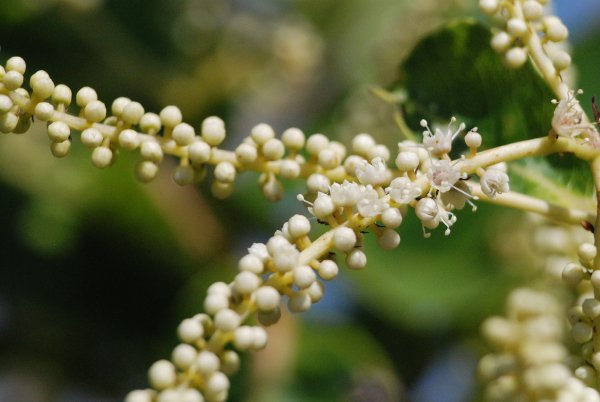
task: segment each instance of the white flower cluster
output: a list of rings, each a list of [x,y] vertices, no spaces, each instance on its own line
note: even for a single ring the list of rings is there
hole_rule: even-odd
[[[582,89],[575,92],[570,90],[567,97],[559,101],[555,100],[552,101],[556,106],[551,123],[555,134],[559,136],[568,137],[578,137],[587,141],[597,148],[600,146],[600,135],[594,125],[588,122],[585,117],[584,112],[576,96],[583,93]]]
[[[556,45],[563,42],[568,38],[568,30],[558,17],[551,15],[546,15],[544,7],[549,0],[480,0],[479,4],[482,11],[491,16],[499,16],[505,24],[492,38],[491,45],[494,50],[504,54],[505,60],[509,66],[516,68],[521,66],[525,63],[530,52],[543,51],[557,73],[568,68],[571,63],[571,56]]]
[[[585,382],[574,376],[566,363],[568,352],[563,343],[563,325],[560,304],[551,294],[533,290],[528,288],[520,288],[511,292],[508,299],[506,317],[495,316],[487,319],[482,326],[482,331],[493,352],[483,357],[479,362],[478,373],[485,385],[484,394],[485,400],[490,402],[513,401],[543,402],[547,401],[596,402],[600,401],[600,394],[594,389],[587,386]]]

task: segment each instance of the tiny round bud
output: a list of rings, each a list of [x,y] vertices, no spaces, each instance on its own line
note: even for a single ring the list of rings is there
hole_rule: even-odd
[[[587,298],[582,304],[582,309],[585,315],[591,319],[591,320],[595,320],[596,318],[600,317],[600,301],[594,298]]]
[[[252,254],[248,254],[241,258],[238,264],[239,271],[248,271],[258,275],[262,273],[264,269],[264,265],[262,261],[256,256]]]
[[[562,279],[570,285],[575,286],[579,284],[583,279],[585,275],[584,268],[578,264],[574,263],[570,263],[562,270]]]
[[[15,71],[21,74],[24,74],[26,70],[26,64],[23,58],[22,58],[18,56],[14,56],[9,58],[6,62],[6,71]]]
[[[175,168],[173,175],[173,179],[177,184],[182,186],[187,185],[193,184],[195,176],[194,171],[192,167],[188,165],[180,165]]]
[[[183,146],[191,144],[194,140],[195,136],[195,132],[192,126],[186,123],[178,123],[173,129],[172,133],[172,137],[179,146]]]
[[[543,23],[545,30],[547,39],[554,42],[560,42],[565,40],[568,36],[568,30],[565,25],[561,22],[559,18],[554,16],[548,16],[543,19]]]
[[[214,174],[216,179],[221,182],[227,183],[231,183],[235,181],[236,174],[236,170],[233,164],[229,162],[219,162],[216,166],[214,170]]]
[[[273,179],[269,180],[262,185],[261,189],[266,199],[271,202],[275,202],[280,200],[283,198],[284,190],[283,186],[279,180],[273,178]]]
[[[479,6],[482,12],[486,14],[491,15],[495,14],[498,10],[499,8],[499,4],[498,0],[480,0],[479,2]]]
[[[40,102],[35,106],[34,116],[38,119],[42,121],[48,121],[52,117],[54,112],[54,108],[52,104],[45,102]],[[3,112],[3,104],[2,106],[3,95],[0,95],[0,112]],[[12,101],[11,104],[12,107]]]
[[[537,20],[542,17],[544,13],[542,4],[535,0],[526,0],[523,4],[523,13],[526,19],[531,21],[533,20]]]
[[[304,145],[305,141],[305,135],[300,129],[296,128],[289,128],[283,132],[281,139],[284,145],[291,150],[297,151],[301,149]]]
[[[158,166],[154,162],[142,160],[137,162],[135,169],[135,172],[137,179],[144,183],[147,183],[153,180],[156,176],[158,172]]]
[[[395,162],[397,167],[401,172],[413,171],[419,166],[420,162],[419,156],[415,152],[409,151],[402,151],[398,153]]]
[[[257,315],[257,318],[260,323],[265,326],[269,326],[274,324],[278,322],[281,316],[281,309],[278,307],[271,311],[259,311]]]
[[[258,152],[256,146],[248,143],[242,143],[236,148],[235,153],[238,161],[243,164],[248,164],[252,163],[256,161],[258,156]]]
[[[336,167],[340,165],[340,160],[339,156],[335,150],[327,148],[320,151],[318,155],[318,162],[323,168],[328,170]]]
[[[99,122],[103,120],[106,116],[107,111],[105,106],[103,102],[96,100],[90,102],[85,106],[83,114],[85,119],[91,122]]]
[[[193,166],[199,166],[209,161],[211,156],[211,149],[209,145],[205,142],[201,140],[197,140],[190,144],[188,148],[188,155],[191,161]]]
[[[527,26],[526,22],[522,19],[518,18],[512,18],[507,21],[507,31],[511,36],[516,37],[521,37],[527,33]]]
[[[571,62],[571,57],[567,52],[560,50],[559,49],[552,57],[552,62],[555,68],[559,71],[561,71],[566,69],[570,66]]]
[[[350,251],[346,257],[346,264],[348,268],[357,270],[361,269],[365,267],[367,263],[367,259],[366,255],[363,250],[359,249],[354,249]]]
[[[505,52],[512,45],[513,39],[506,31],[501,31],[495,34],[494,34],[491,40],[491,46],[493,50],[499,53]]]
[[[10,97],[6,95],[0,94],[0,113],[6,113],[10,111],[14,105]],[[38,117],[38,105],[45,105],[41,107],[42,116],[46,116],[49,113],[51,115],[53,108],[51,104],[44,102],[42,102],[36,105],[35,114],[37,118],[41,119],[41,117]],[[50,105],[52,109],[48,112],[48,110],[46,105]]]
[[[179,325],[177,329],[177,334],[179,338],[184,342],[189,343],[193,343],[200,339],[204,334],[204,329],[200,321],[196,319],[192,318],[188,318],[183,320]]]
[[[14,131],[17,126],[19,122],[19,118],[16,114],[12,113],[8,113],[0,114],[0,131],[4,133],[10,133]]]
[[[335,211],[336,207],[331,197],[323,193],[319,192],[317,197],[313,203],[312,212],[318,219],[325,219]]]
[[[329,192],[330,180],[325,176],[321,174],[317,173],[312,173],[307,179],[307,187],[309,192],[314,193],[321,192],[325,193]]]
[[[262,328],[257,326],[253,327],[252,326],[253,338],[253,342],[252,347],[254,350],[258,350],[262,349],[266,346],[268,338],[266,331]]]
[[[159,360],[152,365],[149,370],[148,375],[151,386],[159,390],[171,387],[175,385],[176,377],[176,373],[175,368],[172,363],[166,360]]]
[[[399,244],[401,239],[399,234],[394,230],[390,228],[385,228],[382,233],[378,240],[378,243],[383,249],[388,250],[396,248]]]
[[[235,329],[234,336],[234,344],[237,349],[242,350],[246,350],[250,349],[253,345],[254,341],[254,333],[251,326],[242,326]]]
[[[192,346],[188,344],[180,344],[175,347],[171,355],[171,359],[175,365],[184,370],[192,366],[197,357],[197,353],[196,349]]]
[[[216,116],[212,116],[203,120],[201,129],[202,137],[209,145],[213,146],[217,146],[222,143],[225,138],[226,134],[225,128],[223,120]]]
[[[240,358],[238,354],[234,351],[230,350],[223,351],[221,358],[221,365],[220,369],[226,374],[231,375],[235,373],[239,370],[240,366]]]
[[[2,79],[3,82],[6,88],[10,91],[20,88],[23,83],[23,75],[17,71],[12,70],[14,71],[7,71]]]
[[[280,301],[280,295],[276,289],[270,286],[262,286],[254,292],[255,302],[259,310],[264,311],[271,311],[279,307]]]
[[[578,248],[578,256],[582,263],[588,263],[593,261],[597,254],[597,252],[596,248],[593,244],[589,243],[582,243]]]
[[[143,159],[146,160],[157,163],[161,162],[163,158],[163,152],[161,147],[159,143],[153,139],[149,139],[141,143],[140,150],[140,154]]]
[[[275,137],[274,129],[270,125],[262,123],[253,127],[250,135],[253,140],[259,145],[263,145],[269,140]]]
[[[50,97],[53,93],[55,86],[53,82],[49,76],[44,71],[44,75],[40,76],[36,75],[40,72],[36,72],[30,79],[30,85],[33,91],[34,95],[41,99],[45,99]]]
[[[439,211],[437,204],[432,198],[426,197],[419,200],[415,209],[415,212],[418,218],[423,222],[428,222],[433,220],[436,218]]]
[[[64,104],[65,106],[69,106],[71,102],[72,97],[72,93],[71,89],[67,86],[63,84],[60,84],[55,86],[52,96],[52,101],[56,104]]]
[[[291,312],[296,313],[304,312],[309,310],[312,304],[311,300],[309,295],[304,292],[297,292],[290,297],[288,301],[288,308]]]
[[[108,167],[111,163],[113,158],[113,154],[112,150],[107,147],[103,146],[99,146],[94,149],[92,153],[92,162],[95,167],[102,169]]]
[[[310,221],[306,217],[302,215],[297,214],[288,220],[288,231],[294,240],[295,239],[305,236],[309,234],[311,229]]]
[[[120,146],[124,149],[129,150],[133,150],[139,146],[140,141],[138,133],[134,130],[130,129],[125,129],[119,133],[118,140]]]
[[[89,87],[83,87],[77,92],[76,97],[76,103],[79,107],[83,108],[90,102],[98,100],[97,94],[95,90]]]
[[[313,134],[309,136],[306,142],[306,149],[310,155],[316,156],[329,145],[329,139],[325,135],[317,133],[318,134]]]
[[[340,226],[334,230],[333,241],[334,247],[342,251],[347,252],[353,249],[356,244],[357,238],[354,230],[344,226]]]
[[[314,271],[311,267],[304,265],[293,268],[293,279],[295,284],[301,289],[305,289],[312,285],[316,279],[316,275]]]
[[[506,52],[505,57],[505,61],[507,62],[508,66],[514,68],[518,68],[522,66],[527,60],[527,55],[526,51],[522,48],[518,47],[513,47]]]
[[[214,394],[218,394],[225,391],[229,390],[229,381],[228,377],[224,374],[220,372],[216,372],[209,377],[206,383],[206,388],[209,393]],[[220,401],[222,399],[217,399]]]
[[[67,140],[70,136],[70,130],[69,126],[65,123],[61,121],[57,121],[51,123],[48,127],[47,132],[48,130],[48,136],[52,142],[62,142]]]
[[[237,292],[242,295],[247,295],[251,293],[257,289],[260,285],[262,281],[257,275],[251,272],[247,271],[243,271],[237,274],[233,282],[233,286],[236,291]]]
[[[401,213],[398,208],[387,208],[381,215],[381,220],[384,225],[389,228],[394,229],[398,227],[402,222],[403,218]]]
[[[218,356],[214,353],[210,351],[205,350],[199,353],[196,361],[196,365],[199,371],[204,374],[211,374],[215,372],[219,369],[220,363]]]
[[[119,97],[114,100],[111,106],[111,110],[113,115],[119,117],[121,116],[126,106],[130,103],[131,103],[131,99],[126,97]]]
[[[52,154],[56,157],[59,158],[65,157],[69,153],[71,146],[71,141],[69,140],[64,140],[66,141],[58,142],[53,142],[50,146]]]
[[[127,123],[132,124],[137,124],[140,120],[144,113],[144,108],[140,103],[132,101],[125,106],[121,115],[121,119]]]
[[[262,145],[261,149],[263,154],[267,160],[277,160],[282,158],[285,152],[285,148],[283,144],[280,140],[275,138],[271,138],[266,142]]]
[[[376,158],[381,158],[385,161],[389,161],[391,154],[389,150],[386,145],[381,144],[379,144],[371,148],[367,154],[367,159],[372,160]]]
[[[285,159],[281,161],[279,168],[279,173],[282,178],[290,180],[299,177],[301,170],[300,165],[294,160],[289,159]]]
[[[574,341],[581,344],[586,342],[590,340],[593,335],[593,331],[592,327],[588,324],[583,322],[576,322],[571,329],[571,333]]]
[[[205,299],[204,304],[204,310],[209,314],[214,315],[219,311],[224,309],[228,307],[229,303],[227,295],[221,294],[208,294]]]
[[[467,147],[476,149],[480,147],[482,143],[482,139],[481,134],[474,130],[471,130],[465,135],[464,140]]]
[[[91,148],[99,147],[103,140],[103,137],[101,133],[98,129],[91,127],[93,128],[88,128],[84,130],[81,134],[81,140],[84,145]]]
[[[152,134],[156,134],[161,128],[161,121],[159,116],[155,113],[147,112],[141,118],[139,124],[141,130],[146,133]]]
[[[220,199],[224,199],[230,196],[233,192],[235,188],[233,183],[227,183],[215,181],[211,185],[211,192],[215,198]]]
[[[182,114],[179,108],[175,106],[171,105],[167,106],[161,110],[159,116],[162,124],[166,127],[173,127],[182,122]]]
[[[352,148],[353,152],[359,155],[364,156],[368,155],[370,149],[376,145],[375,141],[371,135],[364,133],[362,133],[355,136],[352,141]]]
[[[324,260],[320,262],[318,270],[319,276],[324,280],[328,281],[334,279],[338,275],[339,271],[338,265],[334,261],[330,260]]]
[[[222,309],[215,314],[214,323],[215,327],[220,330],[228,332],[233,330],[240,325],[241,319],[239,315],[235,311],[228,309]]]

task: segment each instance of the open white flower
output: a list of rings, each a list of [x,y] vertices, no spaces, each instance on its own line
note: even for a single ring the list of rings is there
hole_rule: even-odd
[[[448,191],[453,188],[459,179],[463,176],[458,170],[454,168],[448,160],[442,159],[444,160],[432,160],[431,167],[427,174],[430,180],[431,186],[443,193]]]
[[[378,192],[372,188],[373,187],[369,185],[361,187],[361,196],[357,204],[357,209],[360,214],[364,217],[373,217],[379,215],[389,207],[387,200],[388,197],[380,198]]]
[[[359,184],[353,182],[349,182],[344,180],[343,184],[335,183],[330,187],[330,194],[331,198],[336,206],[343,207],[350,207],[355,205],[358,201],[361,195],[360,190]]]
[[[481,177],[480,182],[483,193],[487,196],[494,199],[496,195],[509,191],[509,178],[507,174],[501,170],[493,168],[488,168],[485,172]]]
[[[381,185],[388,182],[390,173],[387,168],[384,159],[380,157],[376,157],[369,163],[363,160],[362,162],[357,165],[355,174],[359,181],[363,184],[369,184],[375,186]]]
[[[439,157],[449,153],[452,148],[452,142],[460,132],[465,129],[465,124],[461,123],[456,131],[452,132],[451,125],[456,121],[456,117],[452,117],[445,132],[439,128],[435,128],[435,135],[431,130],[428,125],[427,121],[424,118],[420,123],[422,127],[427,128],[423,133],[423,144],[428,151],[434,156]]]
[[[577,93],[570,91],[566,99],[563,99],[559,101],[553,100],[556,106],[551,123],[553,129],[558,136],[575,137],[580,136],[587,137],[594,134],[598,135],[593,125],[584,121],[584,113],[576,97],[577,95],[583,93],[580,89]]]
[[[394,201],[400,204],[406,204],[410,202],[420,196],[422,192],[421,188],[406,177],[399,177],[394,179],[386,189],[386,191]]]

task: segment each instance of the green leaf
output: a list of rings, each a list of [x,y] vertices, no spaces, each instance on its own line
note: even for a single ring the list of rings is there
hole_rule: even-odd
[[[490,46],[491,35],[489,27],[472,20],[459,20],[444,27],[423,39],[413,50],[401,67],[400,77],[393,87],[393,91],[404,90],[408,93],[408,100],[404,105],[407,115],[407,121],[417,130],[416,124],[423,118],[436,122],[446,122],[453,115],[466,122],[468,127],[478,126],[486,148],[546,135],[550,129],[554,106],[551,102],[553,93],[530,62],[516,70],[505,67],[501,56],[493,51]],[[590,195],[591,178],[587,164],[569,157],[553,156],[540,163],[523,164],[520,169],[534,169],[524,176],[542,175],[546,179],[572,193]],[[527,192],[532,189],[531,184],[522,186],[527,181],[517,180],[514,189]],[[539,196],[550,195],[543,192],[544,186],[535,186]]]

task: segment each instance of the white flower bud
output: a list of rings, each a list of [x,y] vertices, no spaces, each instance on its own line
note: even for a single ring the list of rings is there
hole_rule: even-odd
[[[141,160],[136,163],[135,172],[137,179],[144,183],[147,183],[153,180],[156,176],[158,172],[158,166],[153,162]]]
[[[284,190],[283,186],[279,180],[272,178],[264,183],[261,188],[263,194],[267,200],[271,202],[275,202],[281,200],[284,194]]]
[[[114,100],[111,106],[111,110],[113,115],[119,117],[121,116],[125,107],[130,103],[131,103],[131,99],[126,97],[119,97]]]
[[[91,156],[93,165],[98,168],[102,169],[108,167],[112,162],[114,156],[112,151],[110,148],[103,146],[99,146],[94,149]]]
[[[216,372],[208,378],[206,384],[206,388],[209,393],[214,394],[218,394],[225,391],[229,390],[229,381],[228,377],[224,374],[220,372]],[[216,400],[222,401],[220,398]]]
[[[318,164],[322,166],[323,168],[328,170],[336,167],[340,165],[340,160],[339,156],[336,151],[330,148],[325,148],[318,153]]]
[[[125,122],[133,125],[138,123],[144,114],[144,109],[142,105],[138,102],[132,101],[125,106],[121,115],[121,119]]]
[[[94,101],[98,100],[97,94],[95,90],[89,87],[83,87],[77,92],[76,97],[76,104],[81,108],[85,108],[86,105],[91,102]]]
[[[518,68],[522,66],[527,60],[527,52],[523,48],[519,47],[514,47],[510,49],[505,53],[505,60],[510,68]]]
[[[293,179],[298,178],[301,172],[300,164],[294,160],[286,159],[281,161],[279,168],[279,173],[282,178],[290,180]]]
[[[205,299],[204,304],[204,310],[209,314],[213,315],[229,306],[229,302],[228,297],[222,294],[208,294]]]
[[[195,132],[192,126],[186,123],[179,123],[173,128],[172,133],[172,137],[179,146],[183,146],[191,144],[194,140],[195,136]]]
[[[465,144],[470,148],[475,149],[480,147],[482,143],[482,138],[481,134],[476,131],[476,127],[467,133],[464,138]]]
[[[209,145],[213,146],[217,146],[223,142],[225,138],[226,134],[224,122],[221,118],[215,116],[211,116],[203,120],[202,125],[201,132],[202,137]]]
[[[305,236],[310,233],[311,226],[309,219],[302,215],[297,214],[288,220],[288,231],[294,240],[295,239]]]
[[[394,230],[390,228],[385,228],[382,233],[378,240],[378,243],[383,249],[388,250],[396,248],[399,244],[401,239],[399,234]]]
[[[566,69],[570,66],[571,62],[571,57],[567,52],[560,50],[558,51],[552,55],[551,59],[554,66],[557,70],[557,71],[561,71]]]
[[[278,322],[281,316],[281,309],[278,307],[271,311],[259,311],[257,315],[257,318],[260,323],[265,326],[269,326],[274,324]]]
[[[219,162],[216,166],[214,170],[214,174],[216,179],[221,182],[230,183],[235,181],[236,174],[236,170],[234,166],[229,162]]]
[[[58,142],[54,142],[50,144],[51,151],[54,157],[60,158],[64,157],[69,153],[71,146],[71,141],[69,140],[64,140],[66,141]]]
[[[171,355],[171,359],[176,366],[183,370],[188,369],[194,362],[196,360],[197,354],[196,348],[188,344],[180,344],[175,347]]]
[[[577,322],[572,326],[571,331],[572,336],[574,341],[581,344],[586,342],[590,340],[593,335],[593,331],[592,327],[588,324],[583,322]]]
[[[163,158],[163,152],[161,147],[159,143],[153,139],[143,141],[140,147],[140,154],[143,159],[157,163],[161,162]]]
[[[239,350],[247,350],[253,347],[254,339],[254,332],[252,331],[252,327],[248,326],[241,326],[236,328],[234,332],[234,336],[233,341],[235,347]]]
[[[262,123],[253,127],[251,131],[251,138],[259,145],[265,144],[269,140],[275,137],[275,133],[273,129],[269,124]]]
[[[310,299],[312,304],[318,303],[322,298],[324,294],[324,287],[321,282],[317,281],[315,281],[306,289],[305,290],[306,294],[308,295]]]
[[[354,249],[347,254],[345,262],[348,268],[352,269],[357,270],[361,269],[365,267],[367,263],[367,259],[366,255],[363,250],[359,249]]]
[[[102,143],[103,139],[101,132],[95,128],[86,128],[81,134],[81,139],[82,143],[88,147],[92,148],[96,148]]]
[[[397,167],[401,172],[413,171],[419,166],[420,160],[418,156],[415,152],[411,151],[402,151],[398,153],[395,162]]]
[[[166,360],[159,360],[153,364],[150,368],[148,373],[149,381],[153,388],[160,390],[174,386],[176,379],[176,373],[175,368],[172,363]]]
[[[299,287],[297,288],[303,289],[307,288],[313,284],[316,279],[316,275],[314,271],[311,267],[304,265],[298,266],[293,269],[293,277],[294,283]]]
[[[570,285],[575,286],[579,284],[584,278],[585,274],[584,268],[578,264],[574,263],[570,263],[562,270],[562,279]]]
[[[52,117],[54,112],[54,108],[52,104],[45,102],[40,102],[35,106],[34,116],[38,119],[42,121],[48,121]],[[0,113],[4,113],[8,111],[12,106],[12,101],[7,97],[3,95],[0,95]],[[10,103],[4,101],[5,97]]]
[[[19,122],[19,118],[16,114],[8,112],[10,113],[0,114],[0,131],[4,133],[10,133],[14,131],[17,126]]]
[[[387,208],[381,215],[381,220],[384,225],[389,228],[394,229],[398,227],[402,222],[403,218],[401,213],[398,208]]]
[[[554,42],[561,42],[565,40],[568,36],[568,30],[557,16],[547,16],[543,18],[543,23],[547,39]]]
[[[218,356],[214,353],[210,351],[204,350],[199,353],[196,362],[196,366],[199,371],[205,375],[209,375],[216,372],[220,366],[220,362]]]
[[[135,130],[129,129],[125,129],[119,133],[118,140],[120,146],[124,149],[129,150],[133,150],[138,147],[140,142],[140,138],[138,134]]]
[[[139,124],[141,130],[146,133],[153,135],[157,133],[162,127],[160,116],[154,113],[148,112],[141,117]]]
[[[222,309],[215,314],[214,323],[215,327],[220,330],[228,332],[233,330],[240,325],[241,319],[239,315],[234,311],[230,309]]]
[[[296,313],[304,312],[309,310],[312,304],[309,295],[301,291],[294,294],[289,298],[288,303],[288,308],[291,312]]]
[[[485,172],[480,179],[481,188],[484,194],[491,198],[495,198],[496,194],[501,194],[509,191],[509,179],[508,175],[500,170],[492,168],[488,168]]]
[[[50,124],[47,129],[50,140],[54,142],[59,142],[66,141],[70,136],[70,130],[69,126],[65,123],[61,121],[55,121]]]
[[[175,183],[181,186],[193,184],[195,179],[195,173],[192,167],[188,165],[178,165],[173,172],[172,176]]]
[[[512,45],[513,39],[506,31],[501,31],[495,34],[494,34],[491,40],[491,46],[493,50],[499,53],[505,52]]]
[[[327,177],[319,173],[315,173],[310,175],[307,179],[307,187],[309,192],[314,193],[321,192],[325,193],[329,192],[330,181]]]
[[[516,37],[521,37],[527,33],[527,24],[523,19],[519,18],[512,18],[507,21],[507,31],[511,36]]]
[[[257,350],[263,349],[266,346],[268,338],[266,331],[262,328],[257,326],[251,328],[253,333],[253,336],[252,349]]]
[[[301,149],[304,145],[305,141],[305,135],[300,129],[296,128],[289,128],[282,133],[281,139],[284,145],[291,150],[297,151]]]
[[[261,311],[272,311],[279,307],[281,297],[278,291],[274,288],[270,286],[262,286],[254,292],[255,301],[257,308]]]
[[[53,93],[55,86],[53,82],[49,76],[45,71],[37,71],[30,79],[30,85],[33,91],[34,95],[41,99],[45,99],[50,97]]]
[[[88,103],[84,108],[83,114],[85,119],[91,122],[99,122],[103,120],[106,116],[107,111],[104,103],[100,101],[96,100]]]
[[[385,161],[389,160],[391,156],[390,150],[386,146],[382,144],[379,144],[371,148],[367,154],[367,159],[372,160],[376,158],[379,158]]]
[[[342,251],[347,252],[352,250],[356,244],[357,240],[356,233],[352,229],[345,226],[340,226],[334,230],[333,239],[333,243],[334,247]]]
[[[535,0],[526,0],[523,4],[523,13],[526,19],[532,21],[537,20],[543,16],[544,12],[542,4]]]
[[[280,140],[275,138],[271,138],[266,142],[262,145],[261,149],[263,154],[267,160],[278,160],[283,157],[285,152],[285,148],[283,144]]]
[[[71,103],[72,93],[71,89],[67,86],[63,84],[60,84],[55,86],[52,96],[52,101],[56,104],[63,104],[68,107]]]
[[[584,263],[591,263],[595,258],[597,254],[596,246],[590,243],[582,243],[578,248],[578,256],[580,260]]]
[[[331,197],[321,192],[319,192],[313,204],[312,209],[312,214],[319,219],[325,219],[329,216],[335,211],[336,207]]]
[[[355,154],[363,156],[368,156],[370,148],[371,149],[377,144],[371,135],[364,133],[362,133],[355,136],[352,141],[352,149]]]
[[[182,114],[179,108],[175,106],[172,105],[164,107],[160,112],[159,115],[161,122],[163,126],[171,128],[182,122]]]
[[[187,343],[194,343],[200,339],[204,334],[204,329],[200,321],[193,318],[189,318],[183,320],[179,325],[177,329],[177,334],[180,340]]]
[[[480,0],[479,2],[479,6],[482,12],[486,14],[491,15],[495,14],[498,10],[499,8],[499,4],[498,0]]]
[[[262,260],[256,256],[252,254],[248,254],[241,258],[238,264],[239,271],[248,271],[258,275],[262,273],[264,269],[264,265]]]
[[[419,200],[415,209],[415,212],[417,216],[421,221],[423,223],[432,221],[438,216],[439,208],[436,202],[431,198],[427,197]]]
[[[232,350],[227,350],[222,353],[221,358],[221,368],[220,366],[221,371],[228,375],[232,375],[239,371],[240,365],[240,359],[239,354]]]
[[[260,285],[262,281],[257,275],[251,272],[247,271],[243,271],[237,274],[233,282],[233,286],[236,291],[237,292],[242,295],[247,295],[255,291]]]
[[[319,276],[324,280],[328,281],[334,279],[338,275],[339,271],[338,265],[334,261],[330,260],[324,260],[320,262],[318,270]]]
[[[592,320],[595,320],[596,318],[600,317],[600,301],[594,298],[587,298],[582,304],[582,309],[585,315]]]
[[[307,152],[311,155],[316,156],[323,150],[328,147],[329,143],[329,139],[325,135],[318,133],[309,136],[306,142],[306,148]]]
[[[24,79],[22,74],[18,72],[13,70],[14,71],[9,71],[4,74],[4,77],[2,77],[2,80],[6,88],[10,91],[16,90],[16,89],[20,88],[23,83],[23,79]]]
[[[6,62],[6,71],[15,71],[21,73],[19,74],[24,74],[26,70],[26,64],[23,58],[22,58],[18,56],[14,56],[9,58]]]
[[[242,143],[236,148],[235,153],[238,161],[243,164],[249,164],[254,162],[257,160],[258,154],[256,146],[248,143]]]

